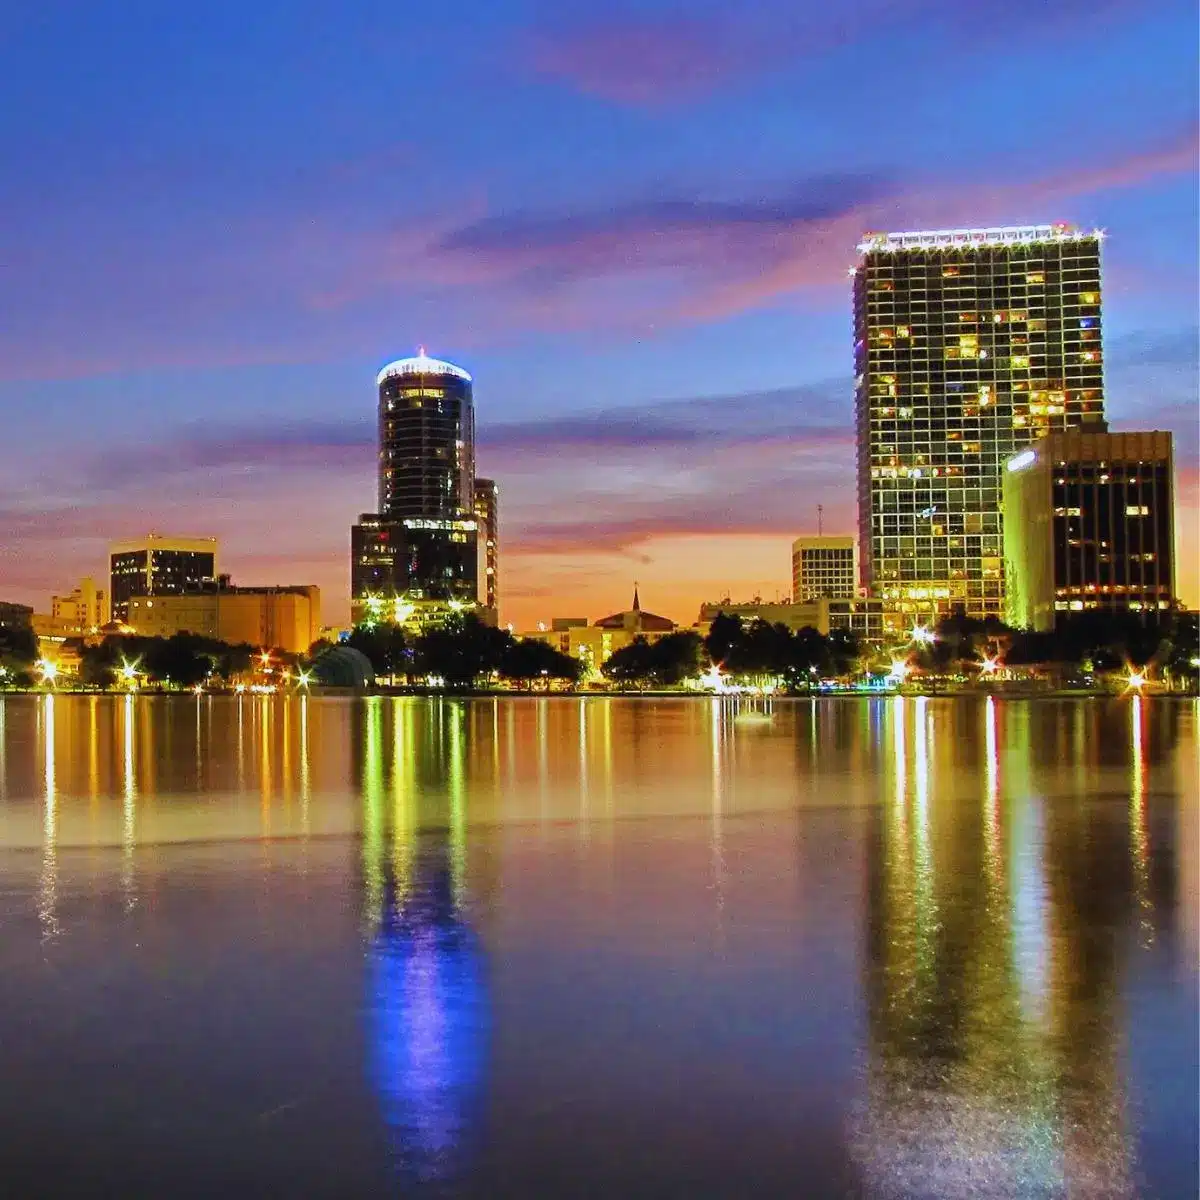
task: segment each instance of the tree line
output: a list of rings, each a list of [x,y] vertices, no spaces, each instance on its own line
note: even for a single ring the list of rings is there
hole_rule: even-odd
[[[995,618],[981,619],[967,617],[961,609],[938,621],[931,630],[932,640],[915,643],[911,651],[912,665],[933,673],[962,672],[990,657],[1009,667],[1047,665],[1074,667],[1097,673],[1149,667],[1178,677],[1196,676],[1194,661],[1200,654],[1200,626],[1195,612],[1180,611],[1146,616],[1127,611],[1098,609],[1061,615],[1053,631],[1039,632],[1010,628]]]
[[[705,638],[692,631],[679,631],[651,641],[640,637],[612,654],[600,670],[608,679],[623,685],[671,687],[716,667],[722,678],[751,685],[779,681],[790,691],[804,691],[816,685],[820,679],[851,674],[859,657],[859,645],[853,634],[838,630],[824,636],[809,626],[793,632],[784,623],[772,624],[758,620],[745,624],[738,615],[718,614]]]
[[[516,639],[509,631],[490,626],[473,614],[454,614],[441,625],[413,635],[399,626],[387,623],[364,623],[351,631],[347,644],[365,654],[377,677],[403,676],[407,679],[441,678],[447,686],[465,688],[477,686],[481,680],[497,677],[524,683],[545,679],[578,682],[582,667],[578,660],[537,639]]]

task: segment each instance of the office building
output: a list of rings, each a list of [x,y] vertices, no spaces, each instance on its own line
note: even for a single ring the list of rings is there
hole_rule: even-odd
[[[292,653],[304,653],[321,635],[320,590],[315,586],[235,587],[224,581],[183,594],[136,596],[129,598],[127,622],[138,636],[168,637],[182,631],[232,644],[283,650]]]
[[[1063,224],[1012,228],[865,235],[853,274],[860,578],[883,602],[891,631],[928,621],[960,605],[972,616],[1001,616],[1005,610],[1000,488],[1005,460],[1043,434],[1104,421],[1099,232],[1084,232]]]
[[[820,599],[846,599],[856,597],[857,591],[855,540],[850,536],[805,536],[795,540],[792,545],[792,598],[796,603]]]
[[[110,548],[110,585],[111,615],[114,620],[125,622],[128,615],[128,602],[132,596],[174,595],[194,590],[217,576],[217,542],[215,538],[180,538],[152,534],[143,539],[113,544]]]
[[[474,496],[475,514],[478,530],[479,603],[494,614],[498,612],[498,490],[495,481],[477,477],[474,482]]]
[[[52,595],[50,616],[53,623],[65,633],[84,635],[91,634],[109,622],[110,615],[108,594],[96,585],[96,581],[91,577],[85,577],[71,592],[64,595]]]
[[[1008,460],[1003,480],[1004,540],[1007,578],[1006,621],[1018,627],[1044,631],[1052,629],[1058,615],[1094,609],[1127,610],[1146,616],[1171,610],[1175,599],[1172,435],[1167,432],[1096,432],[1073,430],[1048,436]]]
[[[471,375],[452,364],[428,357],[421,351],[417,356],[389,363],[377,375],[379,430],[378,512],[363,514],[351,533],[351,564],[352,612],[355,622],[377,616],[392,619],[419,613],[428,616],[474,606],[477,601],[478,562],[474,490],[474,413]]]

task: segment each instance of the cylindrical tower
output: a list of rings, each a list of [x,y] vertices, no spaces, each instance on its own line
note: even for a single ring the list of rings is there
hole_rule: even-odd
[[[417,356],[390,362],[377,376],[379,400],[379,513],[386,521],[413,518],[451,520],[474,516],[474,416],[471,375],[453,364],[427,357],[422,347]]]

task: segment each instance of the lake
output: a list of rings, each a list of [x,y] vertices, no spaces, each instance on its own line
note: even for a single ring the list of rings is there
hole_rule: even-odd
[[[1199,844],[1197,702],[1143,697],[1079,700],[848,698],[747,703],[729,699],[556,697],[498,699],[12,695],[0,697],[0,1152],[9,1194],[70,1196],[1183,1197],[1197,1194]]]

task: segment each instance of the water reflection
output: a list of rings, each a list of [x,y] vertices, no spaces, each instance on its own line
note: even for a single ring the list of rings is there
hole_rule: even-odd
[[[460,702],[444,702],[431,709],[409,701],[372,698],[365,703],[362,772],[363,818],[362,863],[365,920],[368,930],[367,1012],[371,1075],[393,1143],[396,1164],[402,1179],[419,1184],[450,1181],[465,1174],[479,1136],[487,1045],[488,1005],[482,944],[465,917],[468,888],[464,778],[466,769],[465,708]]]
[[[1175,907],[1169,884],[1155,897],[1146,866],[1144,702],[1136,697],[1127,709],[1094,710],[1096,737],[1128,723],[1131,738],[1129,798],[1096,805],[1070,789],[1044,795],[1033,770],[1057,732],[1058,712],[988,700],[983,712],[982,819],[973,821],[952,786],[960,732],[975,710],[937,703],[933,724],[924,718],[924,706],[891,702],[887,716],[894,782],[891,804],[879,813],[868,859],[869,878],[865,971],[868,1002],[868,1098],[855,1133],[870,1188],[882,1196],[1133,1196],[1134,1150],[1121,1054],[1120,982],[1125,958],[1136,951],[1130,917],[1153,923]],[[930,773],[943,784],[929,793]]]
[[[48,693],[41,697],[39,713],[39,734],[43,767],[43,814],[41,874],[38,901],[38,908],[43,940],[57,937],[61,931],[57,910],[58,874],[57,866],[58,810],[55,721],[55,694]]]
[[[318,1044],[356,1103],[357,1130],[375,1139],[383,1118],[403,1192],[454,1191],[463,1179],[494,1196],[496,1163],[584,1138],[680,1161],[709,1151],[730,1176],[797,1177],[799,1113],[823,1115],[830,1159],[843,1155],[866,1196],[1132,1196],[1165,1144],[1185,1141],[1172,1181],[1186,1180],[1191,1097],[1179,1095],[1193,1028],[1197,906],[1196,707],[1148,696],[1079,703],[904,699],[778,703],[768,712],[717,699],[635,701],[86,697],[0,697],[0,847],[12,902],[0,951],[0,1016],[14,1029],[55,1000],[94,994],[95,959],[114,977],[143,950],[177,953],[173,981],[195,969],[195,996],[208,996],[223,961],[246,1018],[229,1056],[266,1075]],[[104,1046],[128,1037],[131,996],[166,1030],[155,1051],[184,1079],[196,1064],[172,1059],[178,1014],[137,976],[105,1017]],[[287,974],[291,1031],[273,1059],[271,983]],[[665,1170],[663,1195],[703,1194],[695,1180]],[[227,1079],[210,1085],[213,1110],[232,1111],[239,1099]],[[685,1077],[684,1101],[666,1094]]]

